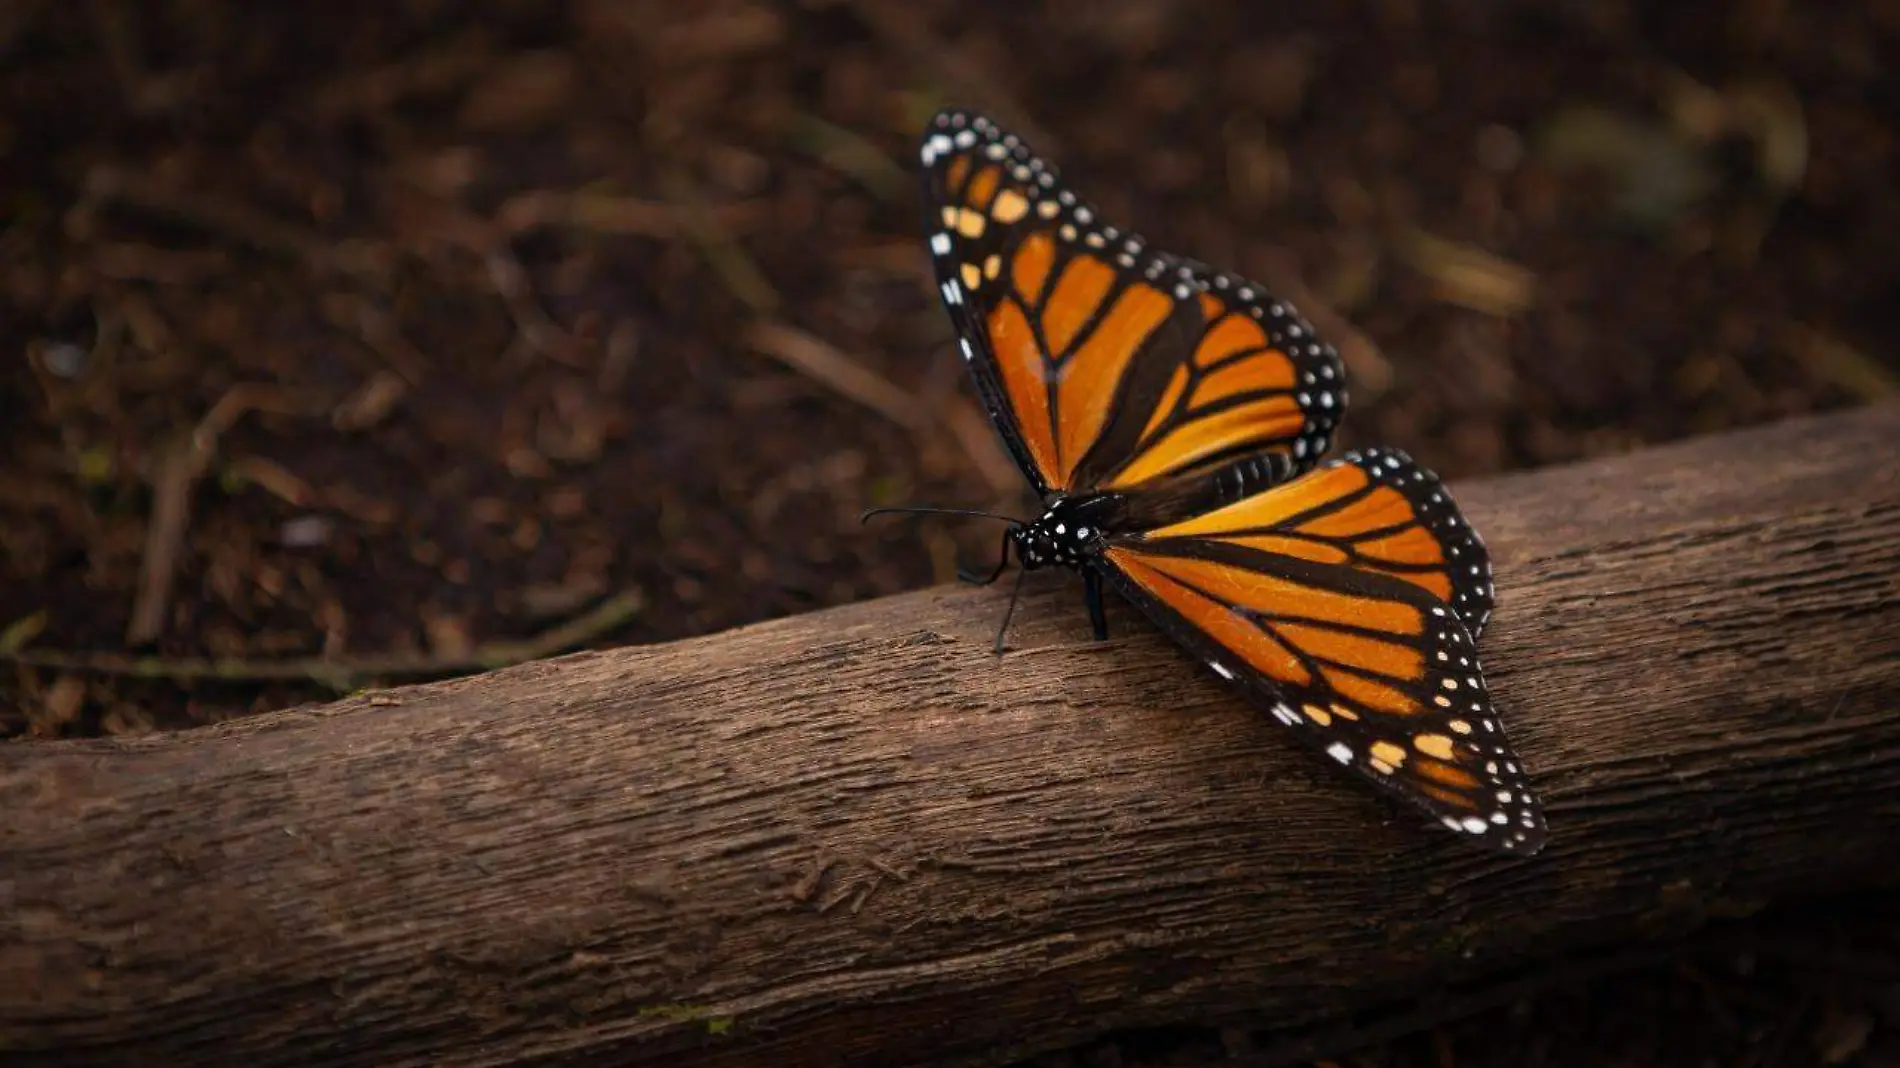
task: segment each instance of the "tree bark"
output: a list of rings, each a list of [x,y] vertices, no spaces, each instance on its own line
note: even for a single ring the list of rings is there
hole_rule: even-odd
[[[1032,578],[1003,659],[989,650],[1006,591],[936,589],[663,646],[589,653],[167,736],[0,747],[0,1053],[8,1063],[875,1065],[994,1062],[1120,1028],[1189,1020],[1284,1024],[1595,945],[1644,940],[1787,895],[1900,887],[1900,405],[1822,417],[1455,489],[1494,552],[1500,606],[1482,650],[1497,700],[1549,810],[1551,845],[1528,861],[1491,856],[1324,765],[1118,603],[1109,607],[1115,638],[1094,643],[1075,582]]]

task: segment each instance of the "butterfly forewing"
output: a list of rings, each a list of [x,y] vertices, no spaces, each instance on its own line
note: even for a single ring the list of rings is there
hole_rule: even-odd
[[[1305,471],[1323,454],[1346,404],[1340,357],[1294,310],[1253,283],[1151,247],[1139,236],[1106,222],[1019,139],[980,116],[949,110],[933,120],[922,148],[932,250],[942,297],[953,318],[985,402],[1035,488],[1042,493],[1126,489],[1191,473],[1227,471],[1230,479],[1247,480],[1236,465],[1264,473]]]
[[[1447,825],[1511,852],[1534,853],[1544,842],[1544,819],[1489,699],[1472,631],[1489,613],[1492,598],[1486,554],[1435,477],[1395,450],[1369,450],[1346,457],[1279,487],[1145,533],[1112,538],[1104,555],[1119,586],[1178,640],[1224,677],[1245,684],[1316,749],[1430,810]]]

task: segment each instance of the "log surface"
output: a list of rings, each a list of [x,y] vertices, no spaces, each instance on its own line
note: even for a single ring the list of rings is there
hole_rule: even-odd
[[[0,747],[0,1061],[38,1063],[857,1065],[993,1062],[1120,1028],[1187,1020],[1283,1024],[1579,948],[1651,937],[1790,894],[1900,887],[1900,406],[1833,415],[1454,489],[1494,553],[1500,607],[1482,648],[1493,692],[1549,810],[1551,845],[1529,861],[1492,856],[1324,765],[1118,603],[1110,642],[1093,643],[1076,582],[1033,578],[1002,661],[988,652],[1005,590],[932,590],[657,647],[590,653],[167,736]]]

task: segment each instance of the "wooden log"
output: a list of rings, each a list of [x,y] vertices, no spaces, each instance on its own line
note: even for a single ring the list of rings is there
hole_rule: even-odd
[[[1647,939],[1787,895],[1900,887],[1900,407],[1887,405],[1456,488],[1494,550],[1501,606],[1483,648],[1497,697],[1549,809],[1551,846],[1528,861],[1491,856],[1320,763],[1119,604],[1110,608],[1116,638],[1093,643],[1075,582],[1033,581],[1005,659],[989,655],[1004,591],[938,589],[662,646],[586,654],[163,737],[0,747],[0,1059],[10,1063],[847,1065],[990,1063],[1125,1027],[1189,1020],[1283,1024],[1590,946]]]

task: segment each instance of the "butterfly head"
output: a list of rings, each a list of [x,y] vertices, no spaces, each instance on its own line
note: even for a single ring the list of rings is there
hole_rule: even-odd
[[[1095,552],[1104,533],[1089,501],[1082,498],[1066,498],[1057,501],[1033,522],[1011,526],[1008,536],[1023,569],[1032,570],[1055,565],[1077,568]]]

